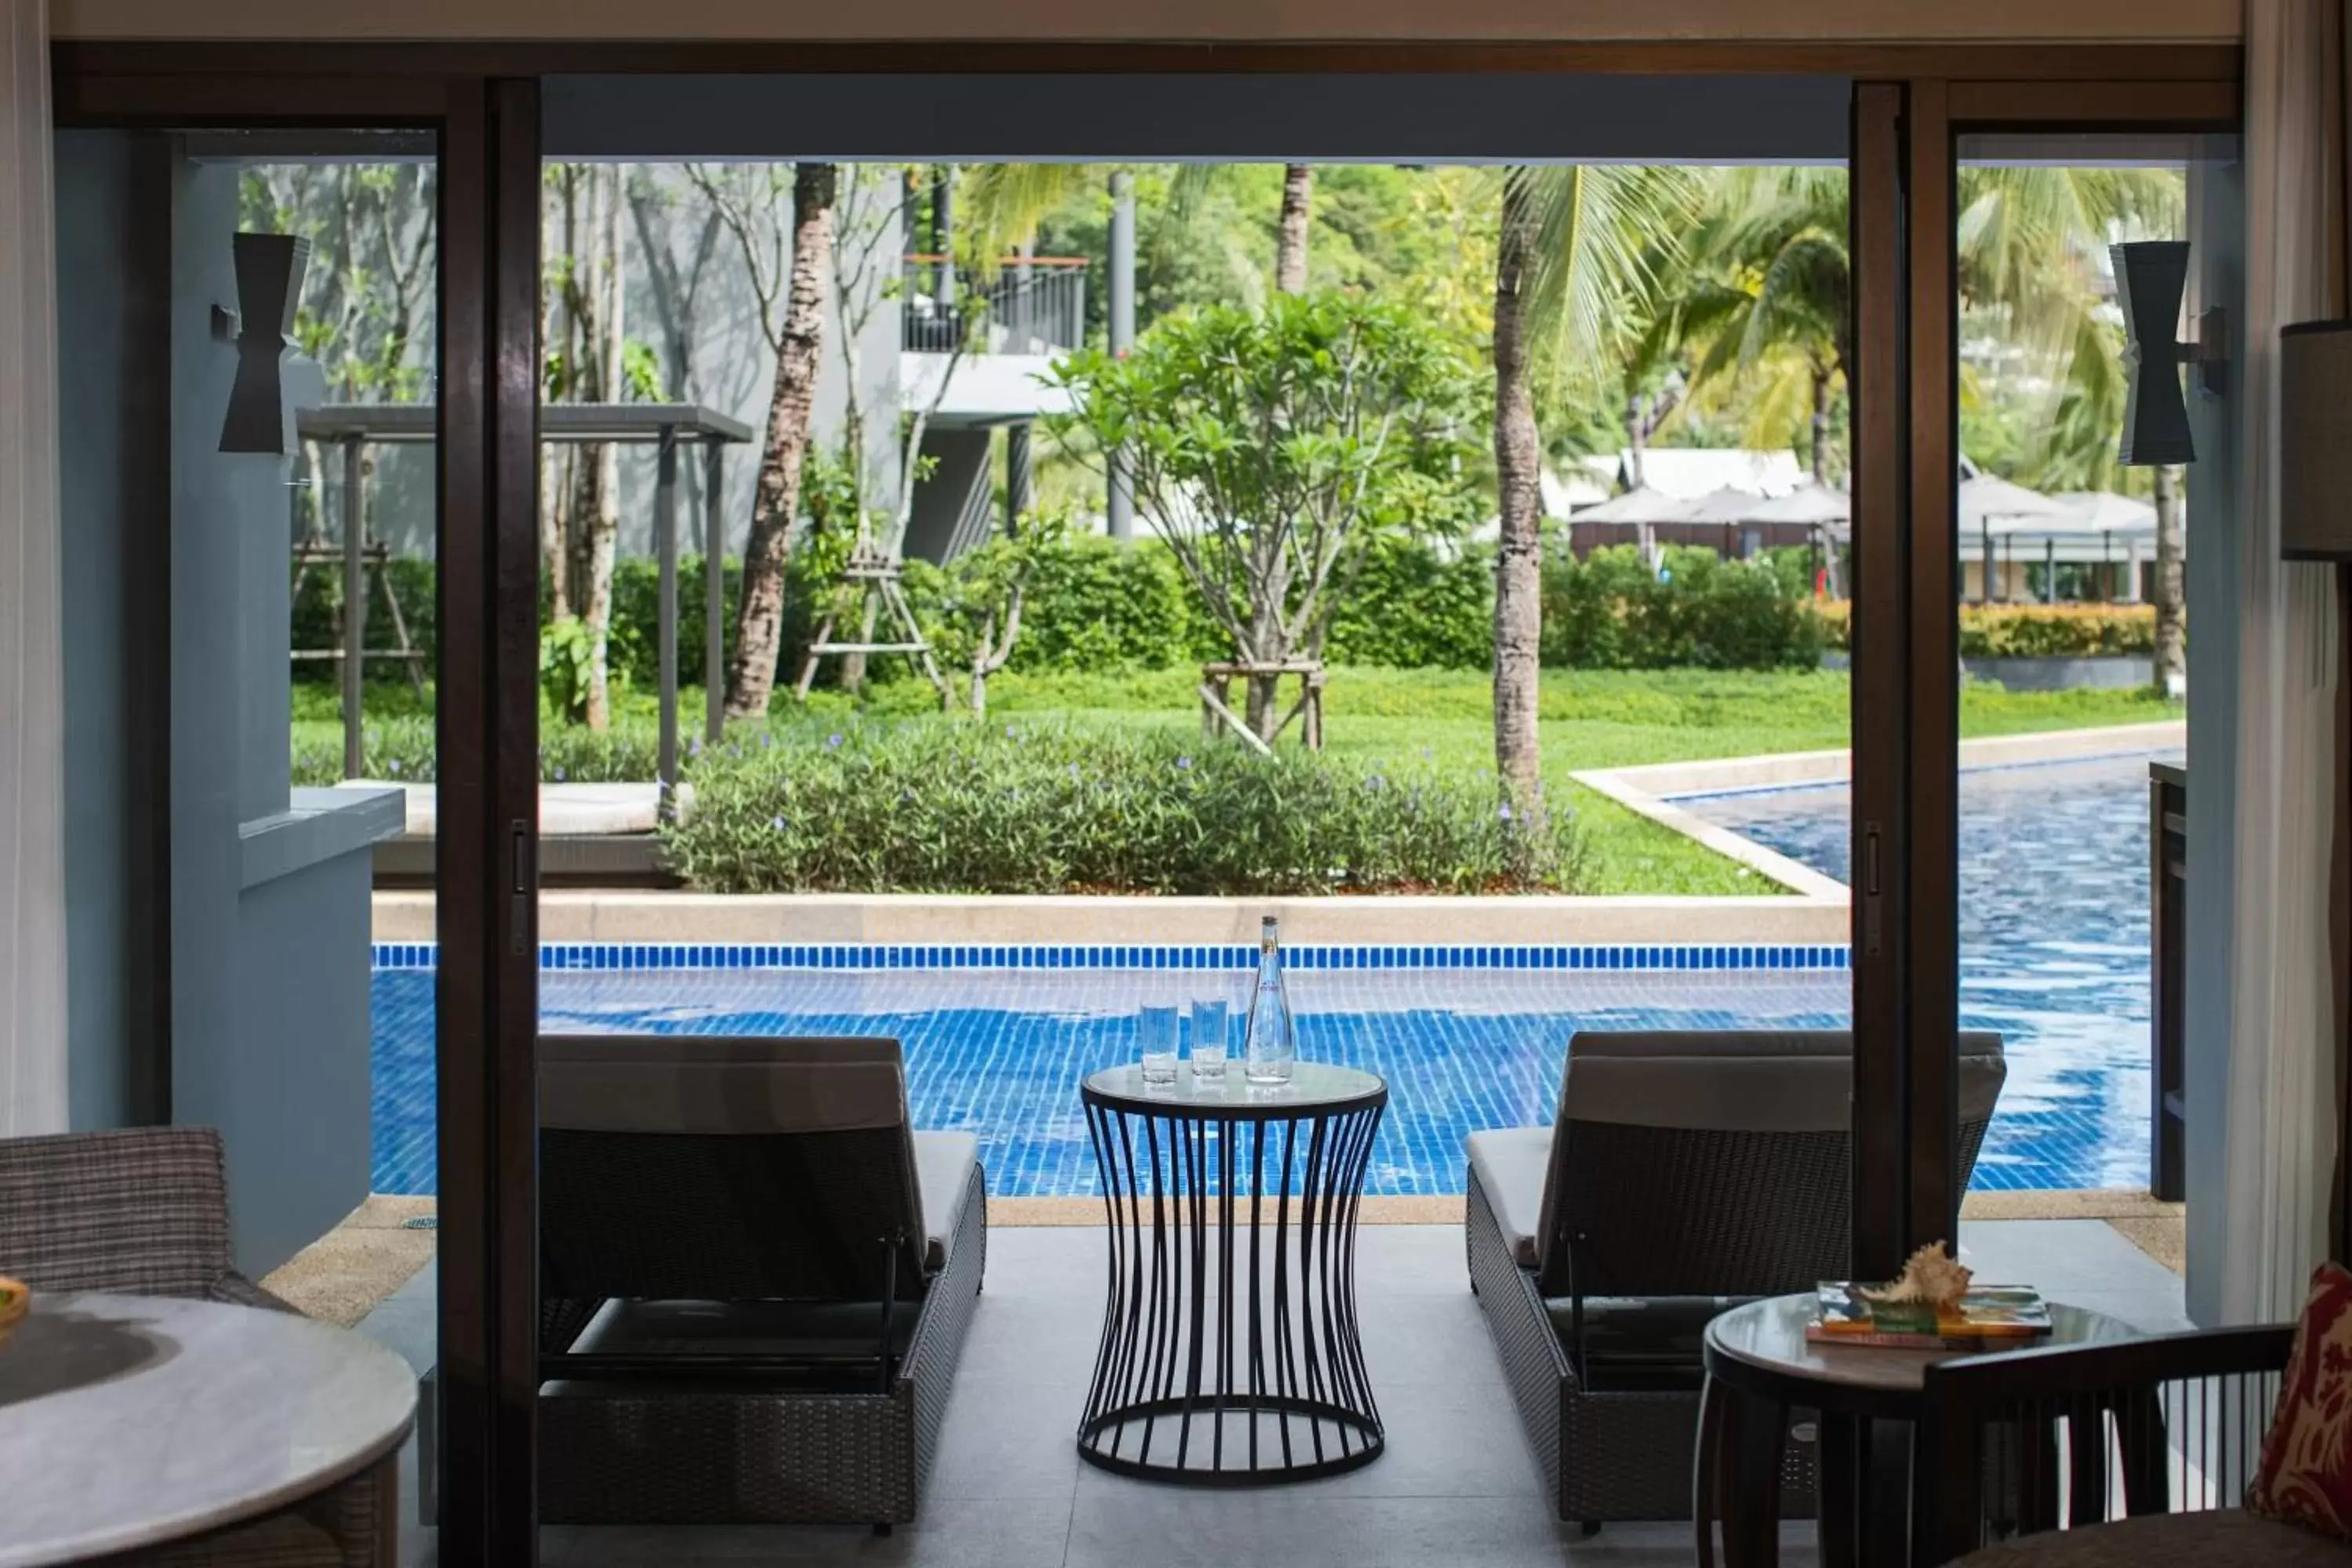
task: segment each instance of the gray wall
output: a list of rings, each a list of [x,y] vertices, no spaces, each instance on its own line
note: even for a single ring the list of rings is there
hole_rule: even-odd
[[[984,526],[991,500],[993,429],[983,427],[935,428],[925,433],[922,454],[937,462],[929,478],[917,484],[905,550],[907,556],[940,563],[976,542],[964,524],[977,506]]]
[[[238,171],[188,162],[167,138],[68,132],[58,138],[64,513],[67,519],[68,962],[72,1124],[85,1129],[166,1120],[221,1127],[229,1160],[233,1250],[241,1268],[263,1272],[330,1227],[365,1196],[370,1158],[369,854],[364,846],[323,858],[257,855],[249,887],[247,840],[289,818],[289,496],[284,459],[216,451],[236,352],[214,333],[213,307],[237,308],[230,243],[237,222]]]
[[[740,553],[748,532],[760,444],[764,437],[775,358],[763,331],[748,271],[734,238],[721,232],[697,299],[690,399],[741,421],[754,432],[751,443],[728,447],[722,513],[729,552]],[[903,463],[898,435],[901,317],[895,261],[905,250],[893,170],[868,170],[859,210],[861,224],[876,234],[866,290],[873,298],[858,357],[870,476],[877,507],[888,511],[897,503]],[[429,560],[435,552],[435,460],[428,446],[372,448],[371,529],[400,555]],[[654,449],[650,445],[622,448],[620,554],[642,559],[653,555]],[[841,440],[848,398],[848,356],[842,352],[843,322],[828,294],[824,341],[814,422],[818,443],[830,447]],[[667,358],[668,348],[635,223],[625,225],[626,334]],[[682,259],[691,256],[698,239],[695,201],[667,200],[654,219],[656,239]],[[680,518],[682,550],[692,554],[704,548],[700,465],[683,466]],[[669,163],[645,171],[658,190],[673,194],[690,191],[680,167]],[[340,467],[329,462],[327,515],[340,518]]]
[[[362,848],[246,889],[236,902],[233,981],[239,999],[233,1028],[176,1053],[175,1121],[221,1127],[228,1153],[236,1256],[247,1270],[267,1270],[327,1231],[366,1197],[371,1167],[371,854]]]
[[[2233,899],[2236,799],[2239,556],[2240,409],[2235,398],[2213,398],[2191,392],[2189,405],[2198,461],[2188,469],[2189,711],[2188,888],[2185,1053],[2188,1314],[2201,1326],[2220,1324],[2229,1086],[2229,1059],[2234,948]],[[2205,305],[2220,305],[2242,318],[2244,258],[2242,166],[2232,162],[2190,163],[2191,236],[2199,263],[2192,284]]]
[[[105,1127],[161,1120],[168,1115],[168,924],[158,913],[167,883],[159,682],[166,661],[169,599],[157,524],[169,502],[164,467],[140,437],[163,407],[154,369],[166,322],[160,296],[130,287],[138,257],[162,255],[168,239],[168,213],[139,199],[163,190],[164,152],[155,139],[64,130],[56,140],[59,307],[64,630],[67,924],[69,1115],[74,1127]]]

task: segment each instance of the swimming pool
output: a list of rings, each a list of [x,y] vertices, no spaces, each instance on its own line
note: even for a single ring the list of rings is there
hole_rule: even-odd
[[[2003,1035],[2010,1069],[1976,1186],[2140,1187],[2148,1180],[2150,1007],[2147,769],[2151,760],[2181,761],[2178,750],[1966,772],[1958,790],[1961,1023]],[[1843,881],[1848,876],[1850,791],[1843,784],[1683,799],[1678,805]],[[2063,1183],[2010,1178],[2047,1169],[2068,1173]]]
[[[1052,968],[921,968],[922,952],[890,955],[915,967],[836,968],[855,953],[736,951],[658,954],[603,949],[559,952],[541,978],[545,1026],[705,1033],[889,1033],[904,1041],[917,1123],[977,1133],[995,1192],[1007,1196],[1093,1194],[1096,1176],[1075,1087],[1085,1073],[1135,1058],[1132,1011],[1141,1004],[1246,994],[1245,953],[1231,949],[1154,955],[1171,967],[1069,967],[1067,949]],[[2148,1154],[2145,763],[2144,757],[1969,773],[1962,785],[1964,1019],[2006,1036],[2011,1074],[1974,1180],[1979,1189],[2074,1188],[2145,1184]],[[1304,1055],[1380,1071],[1392,1089],[1366,1190],[1378,1194],[1444,1195],[1462,1191],[1461,1138],[1476,1128],[1549,1122],[1569,1036],[1579,1028],[1840,1027],[1850,1020],[1850,982],[1841,949],[1702,950],[1652,948],[1423,952],[1414,967],[1297,968],[1291,976]],[[376,1190],[430,1194],[434,1186],[431,950],[383,953],[373,980]],[[1834,876],[1844,876],[1846,791],[1834,785],[1683,803]]]

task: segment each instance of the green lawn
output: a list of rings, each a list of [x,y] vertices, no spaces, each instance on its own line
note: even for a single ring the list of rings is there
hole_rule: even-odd
[[[1843,672],[1547,671],[1541,687],[1542,750],[1551,796],[1569,799],[1584,827],[1585,890],[1598,894],[1756,894],[1779,890],[1743,868],[1567,781],[1574,770],[1843,747],[1849,741],[1849,680]],[[1490,679],[1475,671],[1334,670],[1327,694],[1327,745],[1334,751],[1407,758],[1418,752],[1445,768],[1475,772],[1492,769]],[[1095,678],[1002,675],[990,685],[992,716],[1048,713],[1092,723],[1197,727],[1196,677],[1175,668]],[[2017,693],[1973,685],[1963,692],[1962,731],[1972,737],[2176,719],[2182,710],[2142,692]],[[297,687],[294,711],[297,746],[338,747],[337,696],[331,687]],[[867,711],[908,716],[937,711],[928,685],[896,679],[875,687]],[[371,721],[425,712],[405,687],[371,687]],[[642,690],[625,700],[623,723],[651,728],[655,702]],[[819,693],[806,721],[826,722],[850,707],[837,694]],[[681,695],[686,732],[697,731],[702,694],[695,688]],[[786,699],[775,722],[795,721]]]

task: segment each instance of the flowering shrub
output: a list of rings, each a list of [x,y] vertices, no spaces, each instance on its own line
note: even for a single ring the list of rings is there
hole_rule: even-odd
[[[1499,807],[1492,781],[1423,766],[1405,770],[1283,747],[1272,757],[1172,729],[1132,732],[1016,720],[982,725],[932,720],[781,727],[708,751],[691,769],[695,809],[663,836],[671,864],[692,886],[713,892],[806,891],[1045,893],[1079,891],[1227,895],[1399,891],[1497,892],[1573,889],[1577,865],[1575,825],[1565,809],[1537,837]]]
[[[1968,658],[2084,658],[2152,654],[2154,639],[2154,607],[2147,605],[2081,604],[2051,605],[1963,605],[1959,611],[1960,654]],[[1821,614],[1832,647],[1849,648],[1851,605],[1843,602],[1821,605]]]

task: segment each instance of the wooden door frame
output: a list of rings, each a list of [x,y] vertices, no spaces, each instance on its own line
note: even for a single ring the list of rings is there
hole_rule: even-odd
[[[1855,898],[1857,1265],[1878,1263],[1954,1212],[1948,1120],[1921,1132],[1922,1106],[1949,1106],[1948,1090],[1916,1091],[1918,1072],[1950,1071],[1955,1016],[1920,1004],[1958,994],[1950,798],[1958,765],[1951,695],[1921,669],[1955,670],[1952,614],[1932,615],[1952,576],[1948,492],[1938,509],[1913,435],[1926,415],[1933,462],[1951,449],[1948,326],[1941,371],[1913,350],[1949,268],[1911,214],[1870,203],[1934,176],[1962,121],[2073,129],[2235,122],[2242,58],[2236,45],[1713,42],[761,42],[483,43],[58,42],[52,47],[54,116],[61,127],[423,127],[438,134],[442,178],[439,483],[440,605],[437,1075],[441,1383],[446,1407],[441,1559],[454,1565],[535,1562],[536,1249],[536,497],[538,78],[558,74],[963,73],[1827,75],[1856,80],[1856,379],[1895,393],[1855,418],[1857,634],[1854,816],[1876,824],[1879,893]]]
[[[537,1013],[536,896],[518,896],[513,874],[536,863],[536,342],[538,138],[537,85],[468,75],[453,55],[439,72],[378,72],[354,53],[342,72],[278,74],[236,51],[198,47],[182,69],[90,75],[78,46],[58,45],[55,55],[55,119],[59,127],[164,130],[319,128],[429,131],[436,136],[441,209],[437,239],[439,426],[436,439],[439,797],[436,1070],[439,1394],[444,1405],[441,1560],[453,1563],[530,1562],[536,1351],[535,1107],[530,1070]]]
[[[2235,82],[1913,78],[1856,84],[1854,286],[1857,378],[1899,385],[1900,399],[1854,400],[1856,580],[1853,783],[1856,1270],[1882,1275],[1918,1245],[1958,1239],[1958,605],[1956,187],[1960,141],[1965,135],[2235,131],[2242,108]],[[1899,183],[1899,210],[1887,214],[1884,193]],[[1900,277],[1886,277],[1889,252]]]

